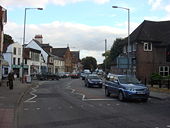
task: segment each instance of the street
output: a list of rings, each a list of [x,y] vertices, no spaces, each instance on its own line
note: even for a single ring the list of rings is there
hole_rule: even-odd
[[[134,101],[129,101],[121,102],[114,96],[107,98],[104,93],[104,88],[88,88],[84,86],[84,81],[80,79],[72,79],[68,78],[66,79],[61,79],[58,81],[40,81],[39,84],[30,89],[28,93],[23,97],[23,100],[18,109],[18,117],[17,124],[18,128],[170,128],[170,100],[161,100],[149,98],[148,102]]]

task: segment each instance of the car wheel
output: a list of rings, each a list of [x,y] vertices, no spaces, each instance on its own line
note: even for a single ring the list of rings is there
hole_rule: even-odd
[[[105,94],[108,98],[110,95],[110,93],[106,87],[105,89]]]
[[[118,97],[118,98],[120,101],[124,101],[124,96],[122,91],[120,91]]]

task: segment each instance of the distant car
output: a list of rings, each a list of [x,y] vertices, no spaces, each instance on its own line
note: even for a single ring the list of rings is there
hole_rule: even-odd
[[[59,80],[59,76],[56,74],[51,73],[47,72],[45,73],[40,73],[36,75],[38,80]]]
[[[80,76],[79,73],[74,72],[76,73],[71,73],[70,76],[72,79],[77,78],[81,77]]]
[[[82,80],[86,80],[84,79],[90,74],[92,73],[83,73],[82,75],[81,73]]]
[[[105,87],[105,94],[106,96],[110,96],[112,94],[116,95],[120,101],[122,101],[126,99],[141,99],[141,100],[146,102],[148,100],[149,94],[150,93],[148,87],[147,87],[143,84],[141,84],[138,79],[132,76],[124,75],[113,75],[111,76],[109,81],[105,81],[105,83],[103,84]]]
[[[89,74],[85,79],[84,83],[85,81],[85,86],[90,87],[97,87],[102,88],[102,84],[103,84],[101,79],[100,79],[98,75],[94,74]]]

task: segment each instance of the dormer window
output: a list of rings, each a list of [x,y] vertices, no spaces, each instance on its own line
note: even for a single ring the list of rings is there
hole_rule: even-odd
[[[152,51],[152,43],[148,42],[144,42],[144,51]]]

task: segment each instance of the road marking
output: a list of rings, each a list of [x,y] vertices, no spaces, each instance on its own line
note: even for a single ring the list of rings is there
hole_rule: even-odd
[[[24,108],[25,112],[26,111],[30,110],[28,108]]]
[[[28,103],[33,103],[37,102],[32,99],[34,99],[38,96],[35,94],[34,93],[38,90],[36,90],[39,86],[40,85],[36,85],[34,88],[30,88],[33,90],[30,92],[30,95],[34,96],[24,101],[24,102],[28,102],[26,103],[30,102]]]
[[[165,126],[169,128],[170,128],[170,125]]]
[[[36,108],[36,110],[40,110],[40,108]]]
[[[71,88],[70,84],[73,82],[68,83],[66,85],[66,89],[72,90],[71,91],[72,94],[76,94],[82,96],[82,101],[112,101],[110,100],[114,101],[116,99],[103,98],[105,99],[100,99],[90,98],[92,99],[88,98],[90,99],[86,98],[86,95],[82,93],[76,92],[78,90]]]

